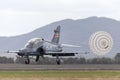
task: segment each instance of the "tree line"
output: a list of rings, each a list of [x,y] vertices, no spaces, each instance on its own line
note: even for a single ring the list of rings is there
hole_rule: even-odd
[[[117,53],[115,57],[113,58],[101,57],[103,58],[97,58],[87,59],[83,57],[84,58],[61,58],[61,63],[64,64],[120,64],[120,53]],[[31,63],[32,64],[55,64],[56,62],[56,58],[51,58],[47,57],[43,58],[40,58],[38,62],[35,62],[35,58],[34,57],[30,57]],[[18,56],[15,58],[17,59],[5,57],[0,57],[0,63],[17,63],[24,64],[24,59],[22,57]]]

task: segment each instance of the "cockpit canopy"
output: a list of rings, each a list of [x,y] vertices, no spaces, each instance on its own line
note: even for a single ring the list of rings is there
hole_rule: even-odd
[[[30,39],[25,45],[25,48],[31,49],[40,47],[41,45],[42,47],[42,44],[44,40],[45,39],[39,38],[34,38]]]

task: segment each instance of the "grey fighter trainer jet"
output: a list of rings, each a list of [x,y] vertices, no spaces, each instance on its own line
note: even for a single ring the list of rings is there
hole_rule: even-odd
[[[81,47],[80,46],[70,45],[64,44],[62,47],[62,44],[59,44],[60,34],[60,26],[58,26],[54,31],[54,35],[52,40],[51,41],[51,42],[45,40],[41,38],[34,38],[28,41],[26,45],[21,50],[17,51],[6,51],[9,53],[16,53],[20,56],[22,56],[25,61],[26,64],[29,64],[30,62],[29,56],[36,56],[36,62],[38,61],[40,56],[43,57],[45,55],[50,55],[57,58],[56,59],[57,64],[60,64],[61,62],[60,58],[58,57],[61,56],[76,56],[74,55],[78,53],[76,53],[64,52],[63,50],[63,46],[77,47]]]

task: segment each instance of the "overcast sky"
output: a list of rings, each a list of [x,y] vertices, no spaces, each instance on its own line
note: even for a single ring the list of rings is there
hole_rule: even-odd
[[[120,0],[0,0],[0,36],[13,36],[22,34],[30,32],[42,26],[49,24],[49,23],[65,19],[79,19],[86,18],[91,16],[106,17],[112,18],[118,20],[120,20]]]

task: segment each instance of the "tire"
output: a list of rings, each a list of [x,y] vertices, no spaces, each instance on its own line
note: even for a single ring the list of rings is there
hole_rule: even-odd
[[[62,64],[61,63],[60,59],[58,59],[57,61],[56,59],[57,65],[58,65]]]
[[[25,64],[30,64],[30,60],[28,58],[25,62]]]

